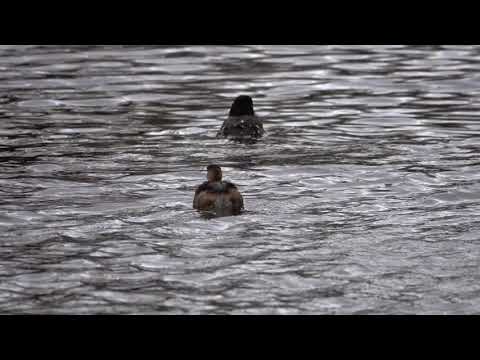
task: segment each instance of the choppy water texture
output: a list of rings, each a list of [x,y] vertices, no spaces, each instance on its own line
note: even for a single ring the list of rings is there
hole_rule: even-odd
[[[202,47],[118,46],[0,46],[0,313],[57,313],[276,314],[459,314],[480,312],[479,240],[480,184],[480,46],[208,46]],[[205,180],[205,166],[212,163],[223,165],[225,178],[236,183],[244,195],[247,212],[241,216],[206,219],[191,209],[194,187]],[[242,93],[253,96],[258,114],[264,117],[267,136],[254,145],[237,144],[214,138],[234,97]]]

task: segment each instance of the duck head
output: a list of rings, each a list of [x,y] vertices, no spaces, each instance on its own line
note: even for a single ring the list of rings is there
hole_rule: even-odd
[[[231,107],[229,114],[229,116],[244,116],[248,115],[252,116],[254,115],[253,102],[251,97],[246,95],[239,95],[234,101]]]
[[[209,165],[207,168],[207,180],[210,182],[218,182],[222,181],[222,171],[219,165]]]

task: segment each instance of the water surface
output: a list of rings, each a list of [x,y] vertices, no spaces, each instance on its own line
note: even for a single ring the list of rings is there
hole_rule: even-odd
[[[106,314],[480,314],[479,234],[480,226],[480,122],[480,46],[41,46],[0,46],[0,313]],[[206,219],[191,209],[195,186],[204,181],[206,164],[221,164],[225,178],[236,183],[245,197],[246,212],[240,216]],[[253,145],[238,144],[214,138],[235,95],[251,94],[258,114],[265,118],[266,137]]]

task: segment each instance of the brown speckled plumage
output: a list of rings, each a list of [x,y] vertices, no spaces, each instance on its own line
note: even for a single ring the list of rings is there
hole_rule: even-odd
[[[221,170],[219,170],[219,178],[217,178],[213,181],[207,181],[198,186],[195,192],[193,203],[193,208],[198,210],[209,211],[213,211],[218,215],[235,215],[240,213],[244,207],[242,196],[235,185],[230,182],[221,180]]]

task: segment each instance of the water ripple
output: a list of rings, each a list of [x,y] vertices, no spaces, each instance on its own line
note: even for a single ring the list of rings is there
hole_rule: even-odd
[[[0,50],[0,275],[0,312],[5,313],[45,313],[292,314],[479,313],[478,240],[480,204],[479,170],[480,128],[479,124],[480,46],[17,46],[1,45]],[[205,165],[220,163],[227,179],[234,180],[244,195],[247,211],[241,216],[217,218],[202,217],[191,209],[194,186],[203,181]],[[256,144],[238,144],[214,138],[233,98],[243,92],[253,96],[258,114],[265,119],[266,136]]]

